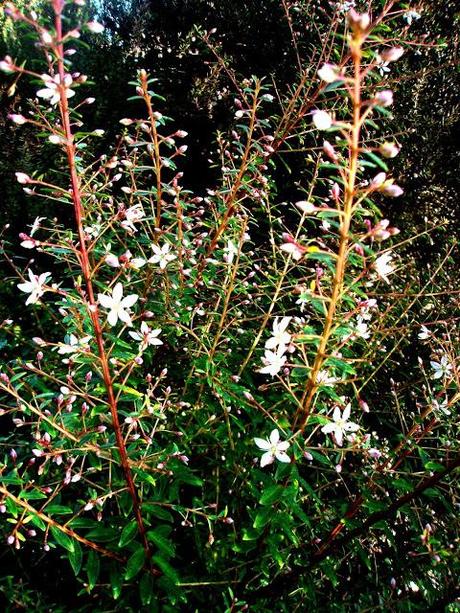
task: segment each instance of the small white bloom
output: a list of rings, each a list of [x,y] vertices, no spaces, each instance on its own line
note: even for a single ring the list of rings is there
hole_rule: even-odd
[[[110,326],[115,326],[118,320],[118,319],[129,326],[133,325],[131,319],[128,309],[134,305],[138,299],[138,296],[133,294],[123,297],[123,287],[121,283],[117,283],[112,291],[112,295],[110,296],[106,294],[98,294],[98,301],[104,308],[108,310],[107,320]]]
[[[434,361],[430,361],[431,366],[434,371],[433,376],[434,379],[439,379],[448,376],[450,371],[452,370],[452,365],[449,361],[446,355],[441,357],[439,362]]]
[[[126,230],[131,233],[137,232],[137,228],[133,225],[138,222],[145,217],[145,213],[141,204],[139,203],[123,211],[125,219],[121,222],[121,226]]]
[[[382,278],[385,282],[389,283],[388,275],[394,272],[394,267],[391,263],[393,256],[390,252],[386,252],[380,256],[376,259],[373,265],[374,270],[377,272],[378,276]]]
[[[359,337],[364,339],[368,339],[370,337],[370,333],[368,329],[368,324],[364,322],[362,317],[358,317],[354,331],[355,335]]]
[[[316,381],[317,385],[327,386],[328,387],[333,386],[340,380],[335,377],[331,376],[328,371],[323,369],[323,370],[318,371],[316,378]]]
[[[73,333],[68,336],[68,342],[60,345],[58,349],[58,353],[62,355],[72,354],[80,350],[88,347],[88,343],[92,336],[86,336],[79,340]]]
[[[154,264],[159,264],[160,269],[164,270],[167,267],[168,263],[176,259],[176,256],[170,252],[170,244],[165,242],[161,248],[157,245],[151,243],[151,247],[154,254],[148,261]]]
[[[340,68],[337,66],[329,63],[325,63],[317,72],[319,78],[326,83],[332,83],[340,79]]]
[[[228,239],[226,248],[224,250],[224,261],[229,264],[233,263],[234,258],[238,253],[238,249],[235,245],[230,239],[229,241]]]
[[[36,217],[33,223],[30,227],[31,227],[30,233],[29,234],[31,238],[38,229],[39,229],[41,222],[42,221],[46,219],[46,217]]]
[[[444,415],[448,416],[451,415],[451,411],[449,410],[449,406],[448,399],[446,398],[441,402],[437,401],[439,400],[434,399],[432,402],[432,407],[434,411],[441,411]]]
[[[140,332],[130,331],[129,334],[133,339],[139,341],[141,344],[141,349],[145,349],[148,345],[154,346],[158,346],[164,343],[157,337],[161,333],[161,329],[156,329],[152,330],[147,324],[146,322],[141,322]]]
[[[308,215],[314,213],[317,209],[313,203],[306,201],[300,201],[295,203],[295,206],[300,209],[301,212]]]
[[[290,343],[291,339],[291,334],[285,331],[290,322],[291,317],[283,317],[280,322],[278,317],[276,317],[272,327],[272,337],[267,340],[265,344],[265,349],[274,349],[278,347],[284,349]]]
[[[30,268],[28,271],[29,281],[21,283],[16,286],[22,291],[30,294],[26,301],[25,305],[37,303],[40,298],[45,292],[44,285],[48,278],[52,275],[49,272],[43,273],[38,276],[34,274]]]
[[[265,365],[263,368],[259,369],[259,372],[263,374],[268,374],[274,377],[282,369],[285,364],[287,359],[285,355],[283,355],[286,347],[278,347],[278,351],[274,352],[270,350],[266,350],[262,361]]]
[[[41,76],[46,86],[46,87],[37,91],[37,96],[46,100],[53,106],[59,102],[61,93],[61,88],[64,88],[66,98],[72,97],[75,93],[70,87],[73,81],[71,75],[66,74],[62,83],[59,75],[52,76],[45,74]]]
[[[424,340],[428,339],[431,335],[431,334],[427,327],[423,325],[422,325],[419,332],[418,337],[420,340]]]
[[[279,431],[275,428],[271,433],[269,439],[254,438],[255,445],[265,451],[260,460],[260,466],[264,467],[273,463],[275,459],[283,463],[290,463],[291,459],[286,453],[286,451],[290,445],[288,441],[280,441]]]
[[[351,404],[348,404],[345,408],[342,414],[338,406],[335,407],[332,418],[334,420],[322,427],[321,431],[326,434],[332,433],[337,444],[337,445],[341,447],[343,443],[343,437],[346,432],[355,432],[361,427],[357,424],[349,421],[351,410]]]
[[[332,125],[332,117],[328,112],[320,110],[314,110],[312,114],[312,119],[315,126],[318,130],[328,130]]]

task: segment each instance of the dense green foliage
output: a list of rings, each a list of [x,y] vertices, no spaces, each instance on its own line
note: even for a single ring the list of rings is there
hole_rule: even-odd
[[[3,245],[8,273],[2,291],[20,307],[4,302],[2,327],[0,497],[1,536],[10,547],[0,556],[0,593],[20,608],[37,610],[270,611],[314,610],[323,611],[454,611],[458,597],[458,405],[459,399],[458,254],[452,229],[459,184],[452,157],[458,121],[455,108],[455,60],[442,37],[456,22],[454,5],[419,7],[411,22],[406,3],[373,2],[373,33],[357,18],[310,1],[231,4],[196,0],[183,3],[104,3],[98,16],[108,27],[100,36],[84,25],[98,7],[66,6],[65,31],[81,26],[82,36],[65,42],[79,52],[64,57],[47,8],[28,24],[16,16],[21,31],[3,98],[9,114],[0,137],[5,144],[4,199],[12,215]],[[29,32],[37,22],[41,43],[51,58],[46,67]],[[377,54],[403,45],[403,59],[385,63]],[[65,87],[39,75],[72,72]],[[438,109],[440,91],[447,99]]]

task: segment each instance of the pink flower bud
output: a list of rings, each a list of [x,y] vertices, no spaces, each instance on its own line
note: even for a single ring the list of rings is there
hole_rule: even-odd
[[[97,34],[102,33],[105,29],[103,25],[96,21],[91,21],[86,24],[87,29],[91,32]]]
[[[330,142],[326,140],[323,143],[323,150],[326,155],[333,161],[337,161],[337,155],[334,148]]]
[[[23,115],[19,114],[9,114],[8,117],[9,119],[18,125],[22,125],[26,123],[28,121],[27,120]]]
[[[175,136],[179,138],[184,138],[188,136],[188,132],[187,132],[183,130],[179,130],[175,132],[174,136]]]
[[[320,79],[326,83],[332,83],[340,79],[340,69],[338,66],[328,63],[326,63],[319,69],[317,73]]]
[[[386,49],[380,54],[383,61],[386,62],[390,62],[397,61],[404,53],[404,49],[401,47],[392,47],[394,48]]]
[[[379,151],[383,157],[388,158],[393,158],[397,156],[400,150],[400,147],[394,143],[390,142],[386,142],[382,144],[381,144],[379,148]]]
[[[383,185],[385,183],[386,179],[386,173],[382,172],[376,175],[372,180],[370,184],[370,188],[373,189],[377,189]]]
[[[391,106],[393,103],[393,92],[390,90],[380,90],[375,96],[375,103],[380,106],[385,107]]]
[[[354,32],[366,31],[370,24],[370,17],[368,13],[359,14],[356,10],[352,8],[348,13],[347,17],[349,25]]]
[[[15,174],[17,182],[21,184],[26,184],[31,182],[31,181],[30,177],[26,174],[21,172],[16,172]]]
[[[391,183],[392,184],[385,185],[382,191],[384,194],[390,197],[397,197],[401,196],[404,192],[404,190],[399,186],[395,184]]]
[[[338,184],[336,183],[334,183],[331,190],[331,194],[334,200],[337,201],[339,200],[340,194],[340,188]]]

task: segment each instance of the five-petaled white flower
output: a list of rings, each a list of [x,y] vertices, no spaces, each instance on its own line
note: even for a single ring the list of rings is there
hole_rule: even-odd
[[[24,282],[17,285],[18,289],[22,291],[30,294],[26,301],[25,305],[37,303],[40,298],[45,292],[44,285],[48,278],[52,275],[49,272],[43,273],[38,276],[33,273],[31,269],[28,270],[29,281]]]
[[[278,317],[276,317],[272,327],[272,336],[266,341],[265,346],[266,349],[273,349],[280,348],[281,353],[281,348],[285,349],[286,346],[290,344],[291,338],[291,334],[285,331],[290,322],[291,317],[283,317],[280,322]]]
[[[65,74],[62,84],[61,83],[60,75],[56,75],[52,77],[49,75],[45,74],[41,77],[45,84],[47,86],[37,91],[37,96],[46,100],[53,106],[59,102],[61,94],[61,88],[64,88],[66,99],[71,97],[76,93],[70,87],[73,81],[70,74]]]
[[[64,344],[59,345],[58,353],[63,355],[75,353],[81,349],[86,349],[91,338],[91,336],[86,336],[80,339],[79,339],[73,334],[68,335],[68,342]]]
[[[382,278],[385,282],[389,283],[388,275],[394,272],[394,267],[391,263],[393,256],[390,252],[385,252],[374,261],[373,265],[373,269],[377,272],[378,276]]]
[[[430,361],[431,366],[434,371],[433,376],[434,379],[438,379],[447,376],[452,369],[452,365],[448,359],[445,355],[441,357],[440,362]]]
[[[286,347],[280,346],[275,353],[270,350],[266,350],[262,361],[266,365],[262,368],[258,371],[263,374],[269,374],[273,377],[282,369],[287,359],[285,355],[283,355]]]
[[[110,296],[106,294],[98,294],[98,301],[104,308],[110,310],[107,316],[107,320],[110,326],[116,325],[118,319],[131,327],[132,323],[128,309],[135,304],[138,299],[138,296],[133,294],[123,297],[123,287],[121,283],[117,283],[112,291],[112,295]]]
[[[139,203],[132,206],[127,209],[122,211],[125,219],[121,222],[121,226],[130,233],[134,233],[138,231],[134,224],[140,221],[145,217],[145,213],[142,205]]]
[[[134,340],[141,342],[141,349],[145,349],[148,345],[161,345],[164,343],[157,337],[161,333],[161,329],[156,329],[152,330],[146,322],[141,322],[140,332],[130,331],[129,334]]]
[[[170,244],[165,242],[161,248],[158,245],[152,244],[151,247],[154,253],[154,255],[147,261],[154,264],[159,264],[160,269],[164,270],[168,264],[170,262],[176,259],[176,256],[170,252]]]
[[[332,415],[333,421],[322,427],[321,431],[325,434],[332,433],[338,446],[342,446],[344,433],[349,432],[356,432],[360,427],[358,424],[348,421],[351,413],[351,404],[348,404],[345,408],[342,413],[337,405],[334,409],[333,416]]]
[[[265,451],[260,460],[260,466],[264,467],[273,463],[275,459],[284,463],[290,463],[291,459],[285,452],[290,446],[289,442],[280,440],[279,430],[275,429],[271,432],[269,439],[254,438],[255,445]]]

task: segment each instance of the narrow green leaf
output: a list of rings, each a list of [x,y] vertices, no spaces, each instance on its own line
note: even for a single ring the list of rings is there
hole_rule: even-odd
[[[132,521],[123,528],[119,541],[118,546],[123,547],[133,540],[137,533],[137,523],[134,521]]]
[[[147,531],[147,538],[155,544],[161,552],[170,557],[174,556],[175,551],[174,546],[171,542],[156,530],[157,531]]]
[[[73,552],[69,552],[68,557],[70,563],[74,572],[75,576],[79,576],[78,575],[81,569],[83,558],[83,554],[82,549],[78,541],[74,541],[74,548]]]
[[[88,579],[88,588],[90,592],[96,585],[100,570],[100,561],[98,556],[95,551],[91,550],[89,553],[87,562],[86,566],[86,570]]]
[[[139,547],[131,556],[128,560],[125,575],[125,580],[130,580],[136,576],[140,571],[144,565],[145,557],[145,552],[142,546]]]
[[[275,503],[281,499],[284,492],[284,487],[280,485],[273,485],[268,487],[262,495],[259,501],[262,505],[266,506],[267,505],[271,505]]]
[[[153,594],[153,577],[149,574],[145,573],[142,577],[139,584],[139,593],[142,605],[146,606],[150,604]]]
[[[118,564],[112,564],[110,571],[110,580],[112,595],[115,601],[120,597],[122,590],[123,581],[123,577],[122,570]]]
[[[57,543],[70,552],[74,552],[75,547],[74,546],[74,540],[65,533],[53,526],[50,529],[53,538]]]

